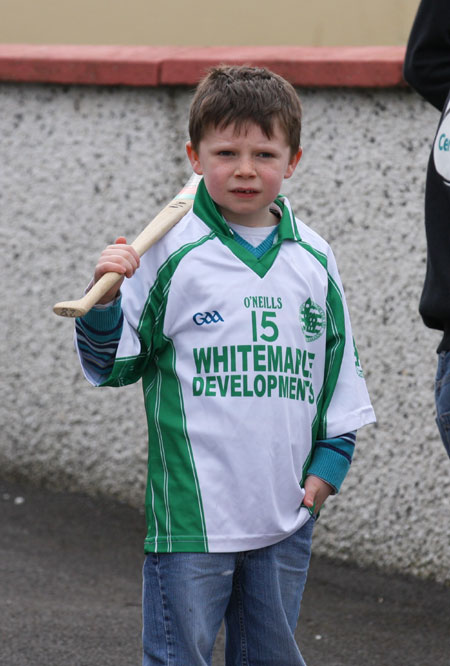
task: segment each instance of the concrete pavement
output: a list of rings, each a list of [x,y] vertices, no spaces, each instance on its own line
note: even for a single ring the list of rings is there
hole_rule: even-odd
[[[140,616],[141,570],[143,560],[144,516],[138,511],[115,502],[66,493],[56,493],[0,479],[0,666],[102,666],[136,666],[140,664]],[[433,583],[357,567],[313,557],[298,630],[298,639],[308,666],[450,666],[450,588]],[[224,666],[222,631],[217,640],[213,666]]]

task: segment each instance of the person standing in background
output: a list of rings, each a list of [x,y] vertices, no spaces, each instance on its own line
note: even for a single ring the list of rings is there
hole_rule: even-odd
[[[446,0],[421,0],[408,41],[404,64],[404,77],[407,83],[438,110],[441,114],[429,160],[426,178],[425,207],[425,222],[427,245],[427,264],[425,280],[419,306],[419,310],[425,326],[442,331],[443,335],[437,350],[438,363],[435,387],[435,395],[437,415],[436,421],[447,453],[450,458],[450,2]]]

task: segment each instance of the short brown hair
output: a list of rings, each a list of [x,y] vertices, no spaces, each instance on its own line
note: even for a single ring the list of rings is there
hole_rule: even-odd
[[[196,150],[208,127],[226,127],[234,123],[237,130],[250,121],[259,125],[268,138],[272,137],[274,121],[278,120],[293,155],[297,152],[300,146],[301,124],[302,111],[300,101],[292,85],[280,76],[265,68],[246,66],[230,66],[220,65],[211,69],[198,85],[190,108],[189,125],[189,133],[192,144]]]

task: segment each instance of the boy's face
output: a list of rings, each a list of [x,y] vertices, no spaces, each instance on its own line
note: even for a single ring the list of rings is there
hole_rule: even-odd
[[[279,193],[283,179],[288,178],[293,174],[301,156],[301,148],[293,157],[284,132],[275,120],[272,137],[268,138],[256,123],[245,124],[238,133],[233,124],[223,128],[210,127],[205,133],[196,151],[189,141],[186,147],[188,156],[195,173],[203,176],[209,194],[219,207],[224,217],[228,221],[247,226],[272,226],[275,220],[269,209],[270,205]]]

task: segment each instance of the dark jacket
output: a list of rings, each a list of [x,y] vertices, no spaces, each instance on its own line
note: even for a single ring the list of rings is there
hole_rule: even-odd
[[[437,352],[450,350],[450,86],[450,0],[421,0],[408,42],[404,66],[404,78],[415,90],[440,111],[441,115],[428,164],[425,200],[425,224],[427,243],[427,266],[425,280],[419,306],[420,313],[426,326],[443,331],[443,337]]]

